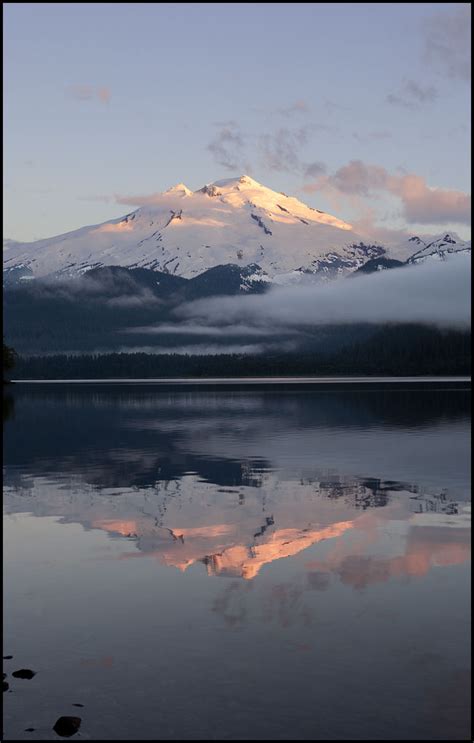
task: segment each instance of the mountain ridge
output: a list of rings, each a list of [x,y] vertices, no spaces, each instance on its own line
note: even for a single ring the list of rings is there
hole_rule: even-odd
[[[230,263],[245,265],[258,262],[270,276],[311,263],[304,251],[309,252],[314,236],[304,236],[301,228],[320,225],[325,234],[317,237],[326,244],[333,246],[333,231],[351,232],[351,226],[341,220],[308,207],[295,199],[268,189],[247,176],[207,184],[193,193],[182,182],[156,196],[153,204],[143,206],[123,216],[98,225],[89,226],[47,239],[25,244],[8,241],[5,245],[4,266],[8,268],[22,265],[38,276],[52,273],[75,274],[100,265],[121,265],[129,268],[140,267],[169,272],[189,278],[215,265]],[[303,247],[289,255],[286,246],[288,241]],[[319,257],[325,252],[314,248],[312,257]],[[290,241],[289,224],[293,227]],[[336,244],[342,244],[337,234]]]
[[[21,270],[31,277],[54,275],[72,277],[98,267],[114,265],[130,268],[146,268],[188,278],[198,275],[217,265],[234,264],[241,266],[258,265],[264,275],[276,283],[292,282],[306,275],[322,278],[332,278],[356,270],[369,260],[385,255],[403,262],[421,251],[417,261],[430,254],[428,244],[419,238],[413,238],[397,247],[388,249],[377,241],[367,241],[355,232],[350,224],[322,211],[306,205],[294,197],[272,190],[245,175],[216,181],[193,192],[181,182],[153,198],[153,202],[117,218],[30,243],[22,243],[10,240],[4,240],[4,271]],[[444,254],[455,249],[467,249],[468,244],[447,233],[451,241],[438,250]]]

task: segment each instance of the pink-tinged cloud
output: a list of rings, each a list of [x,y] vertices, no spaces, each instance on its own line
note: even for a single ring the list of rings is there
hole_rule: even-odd
[[[109,103],[111,98],[111,94],[110,90],[106,87],[102,87],[97,90],[97,95],[99,99],[102,103],[107,104]]]
[[[109,104],[111,97],[111,91],[106,87],[95,88],[94,86],[86,85],[72,85],[67,88],[67,93],[72,97],[80,101],[87,101],[97,99],[104,104]]]
[[[74,98],[81,101],[93,99],[94,95],[94,87],[87,85],[70,85],[67,90],[69,94]]]
[[[404,215],[407,221],[425,224],[443,224],[450,222],[470,225],[471,219],[471,196],[462,192],[430,187],[426,183],[422,177],[415,175],[407,175],[400,177],[393,177],[389,179],[389,191],[401,198],[404,208]]]
[[[363,589],[371,585],[402,577],[415,578],[424,576],[437,567],[452,567],[469,562],[471,554],[470,530],[462,528],[453,529],[449,527],[411,526],[407,535],[406,548],[404,554],[388,557],[380,557],[365,555],[332,553],[324,560],[314,560],[306,565],[312,570],[317,570],[319,574],[334,573],[338,575],[342,583],[357,589]]]
[[[384,191],[398,197],[402,203],[404,217],[408,223],[437,224],[456,223],[469,225],[471,220],[471,196],[461,191],[430,187],[422,177],[415,174],[392,175],[383,167],[364,163],[359,160],[354,160],[339,169],[332,175],[319,177],[313,182],[303,186],[303,191],[310,193],[320,191],[334,192],[354,197],[367,197],[377,192]]]
[[[371,190],[384,189],[387,179],[387,171],[381,167],[371,165],[367,165],[360,161],[351,161],[348,165],[344,166],[337,171],[331,179],[331,184],[340,191],[344,193],[364,195],[368,195]]]
[[[305,100],[300,99],[296,101],[292,104],[286,107],[278,109],[278,113],[284,116],[290,116],[294,114],[306,114],[310,112],[310,108],[308,104]]]

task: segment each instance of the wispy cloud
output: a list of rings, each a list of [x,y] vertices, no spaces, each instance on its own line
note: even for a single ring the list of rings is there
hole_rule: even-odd
[[[103,202],[101,203],[111,203],[115,200],[112,196],[108,195],[87,195],[83,196],[79,196],[78,199],[80,201]]]
[[[393,245],[399,245],[413,235],[412,232],[407,232],[407,228],[397,228],[385,226],[388,218],[378,215],[374,207],[366,203],[361,197],[351,197],[357,201],[355,208],[358,216],[350,221],[355,232],[371,242],[378,243],[386,247]],[[423,235],[418,231],[418,235],[423,239]]]
[[[280,108],[276,111],[281,115],[287,117],[291,117],[296,114],[297,115],[306,115],[310,113],[310,107],[308,103],[304,100],[299,100],[288,106]]]
[[[70,279],[59,277],[52,279],[45,277],[29,284],[27,290],[37,297],[60,299],[71,301],[91,302],[114,307],[148,307],[161,306],[164,302],[149,289],[139,284],[129,272],[124,271],[119,273],[115,272],[112,267],[103,267],[99,275],[87,271],[84,276]]]
[[[299,153],[301,147],[307,143],[309,136],[309,132],[307,127],[301,127],[297,129],[279,128],[275,133],[262,135],[259,138],[258,146],[263,166],[268,170],[283,172],[300,172],[301,168]]]
[[[262,106],[253,106],[251,110],[255,113],[269,117],[282,116],[286,118],[292,118],[296,115],[298,117],[302,115],[304,116],[310,114],[311,108],[307,101],[303,99],[300,99],[288,104],[276,107]]]
[[[111,92],[109,88],[105,87],[98,87],[87,85],[70,85],[66,90],[69,96],[79,101],[85,101],[98,100],[103,104],[108,104],[111,99]]]
[[[323,104],[325,109],[328,114],[340,114],[343,112],[347,112],[351,108],[338,102],[330,99],[325,98]]]
[[[315,177],[326,171],[326,165],[320,161],[308,161],[302,156],[302,152],[309,143],[316,132],[320,131],[333,132],[334,127],[323,124],[309,123],[300,127],[280,127],[276,131],[258,136],[257,147],[260,161],[263,168],[269,171],[294,173],[308,177]]]
[[[353,132],[352,135],[354,139],[363,144],[369,143],[374,141],[378,141],[385,140],[392,138],[392,133],[386,130],[375,130],[367,133]]]
[[[245,142],[239,126],[233,122],[227,122],[227,126],[222,126],[208,145],[207,148],[212,154],[216,162],[224,168],[231,171],[238,171],[242,169],[246,171],[250,170],[245,158]]]
[[[213,125],[220,128],[227,127],[234,128],[238,128],[239,126],[235,119],[230,119],[226,120],[218,121],[213,122]]]
[[[387,102],[393,105],[397,105],[412,110],[418,109],[425,104],[434,102],[438,96],[438,90],[433,86],[423,86],[413,80],[405,80],[397,93],[391,93],[386,97]]]
[[[114,194],[114,203],[139,207],[153,205],[163,198],[163,194],[160,192],[156,192],[151,194],[135,195],[126,195]]]
[[[307,164],[305,168],[304,177],[311,178],[315,178],[321,175],[325,174],[327,169],[326,164],[320,161],[316,161]]]
[[[216,163],[232,172],[252,172],[251,161],[257,162],[262,170],[297,174],[306,177],[315,177],[325,171],[325,165],[319,161],[309,160],[301,155],[316,133],[333,134],[339,130],[336,125],[307,120],[305,124],[295,125],[296,122],[289,121],[285,126],[266,127],[264,131],[244,132],[239,123],[232,119],[213,122],[219,128],[207,146],[207,150],[212,154]],[[309,105],[302,99],[290,105],[271,111],[272,118],[282,116],[290,120],[295,116],[310,114]],[[269,114],[269,110],[259,110],[259,112]]]
[[[140,286],[136,293],[132,294],[113,297],[107,300],[106,299],[106,304],[111,307],[124,308],[134,308],[156,306],[162,305],[162,301],[158,298],[149,290]]]
[[[469,81],[471,77],[471,3],[454,4],[453,10],[437,13],[425,21],[423,30],[424,34],[424,44],[423,57],[435,71],[449,78]]]
[[[260,328],[250,325],[244,325],[240,323],[234,324],[230,327],[226,325],[210,324],[201,324],[193,322],[182,322],[180,323],[158,323],[151,325],[127,328],[125,332],[136,334],[161,335],[181,335],[223,337],[238,337],[253,336],[264,337],[281,333],[277,330]]]
[[[79,200],[84,201],[89,201],[98,202],[119,204],[127,206],[135,206],[139,207],[146,206],[152,206],[159,203],[162,203],[163,197],[163,192],[156,192],[149,194],[118,194],[116,193],[112,195],[87,195],[78,197]]]

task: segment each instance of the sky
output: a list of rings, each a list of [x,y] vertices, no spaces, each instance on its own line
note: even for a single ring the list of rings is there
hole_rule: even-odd
[[[208,3],[4,3],[4,238],[25,241],[36,240],[122,216],[128,209],[117,199],[151,195],[183,181],[192,191],[216,180],[246,174],[274,190],[284,192],[353,224],[356,230],[377,239],[396,234],[437,234],[449,228],[465,239],[470,238],[470,5],[463,3],[309,3],[302,4]]]

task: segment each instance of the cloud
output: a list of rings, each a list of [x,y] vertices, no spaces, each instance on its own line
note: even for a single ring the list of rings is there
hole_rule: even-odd
[[[399,245],[412,236],[412,232],[407,232],[407,228],[392,228],[382,225],[377,222],[377,215],[375,209],[365,203],[361,197],[351,197],[357,201],[355,207],[358,212],[358,217],[351,221],[354,231],[371,242],[374,242],[388,247],[392,245]],[[423,235],[418,232],[418,236],[423,239]]]
[[[334,127],[313,123],[296,128],[281,127],[272,133],[259,136],[257,144],[262,167],[270,171],[294,173],[312,177],[325,172],[326,166],[321,162],[306,162],[300,158],[301,149],[308,144],[313,133],[317,131],[334,131]]]
[[[310,193],[320,191],[335,191],[346,195],[367,197],[382,190],[397,197],[401,200],[403,210],[402,214],[408,223],[437,224],[455,223],[470,225],[471,215],[471,199],[469,195],[461,191],[430,187],[422,177],[415,174],[391,174],[383,167],[364,163],[359,160],[354,160],[340,168],[332,175],[319,177],[314,183],[303,186],[303,191]]]
[[[373,190],[386,188],[388,174],[384,167],[368,165],[359,160],[354,160],[338,169],[332,176],[328,176],[320,179],[315,183],[306,185],[303,189],[308,192],[323,190],[328,187],[333,188],[345,194],[354,194],[367,196]]]
[[[306,164],[304,175],[306,177],[317,177],[326,173],[327,168],[325,163],[318,161]]]
[[[117,296],[106,300],[106,304],[111,307],[126,308],[149,307],[155,305],[161,305],[163,301],[158,298],[149,290],[138,286],[136,294]]]
[[[230,327],[216,324],[206,324],[204,325],[191,322],[189,323],[159,323],[152,325],[127,328],[124,332],[138,334],[189,335],[222,337],[265,336],[279,334],[280,331],[272,331],[272,329],[258,328],[251,325],[235,324]]]
[[[324,106],[328,114],[332,114],[334,113],[338,114],[349,111],[350,107],[343,105],[338,102],[325,98],[324,101]]]
[[[207,146],[207,148],[212,154],[216,162],[227,170],[236,171],[243,169],[247,171],[250,170],[247,163],[244,166],[243,161],[245,160],[244,139],[238,126],[230,122],[228,126],[223,126]]]
[[[307,102],[303,100],[299,100],[286,107],[279,108],[277,111],[280,114],[286,117],[290,117],[296,114],[300,114],[305,115],[310,112],[310,108]]]
[[[253,106],[251,110],[256,113],[270,117],[274,117],[275,115],[282,116],[286,118],[291,118],[295,115],[306,115],[310,113],[311,109],[308,103],[303,99],[299,99],[288,105],[275,108],[271,108],[264,106]]]
[[[299,172],[301,169],[301,164],[299,158],[299,149],[308,142],[308,131],[307,127],[302,127],[297,129],[279,128],[274,134],[260,135],[258,145],[263,165],[266,169],[281,172]]]
[[[326,168],[325,164],[319,161],[313,161],[307,162],[301,158],[301,150],[310,142],[312,135],[316,132],[335,132],[337,128],[333,126],[313,122],[297,128],[281,127],[271,133],[258,136],[257,147],[262,167],[269,171],[293,173],[309,177],[314,177],[325,172]]]
[[[116,270],[112,267],[102,267],[99,274],[88,271],[82,275],[71,279],[60,277],[55,278],[43,277],[29,284],[27,288],[34,296],[49,299],[61,299],[76,302],[80,299],[82,303],[91,302],[116,307],[148,307],[161,306],[164,302],[153,294],[151,290],[139,284],[129,272]]]
[[[114,200],[112,196],[108,195],[88,195],[84,196],[79,196],[77,200],[84,201],[101,202],[106,203],[110,203]]]
[[[351,586],[355,589],[362,589],[368,586],[402,576],[415,577],[424,576],[435,567],[461,564],[470,560],[470,530],[466,528],[453,528],[445,526],[426,526],[410,525],[406,538],[404,553],[390,557],[381,557],[344,553],[348,548],[343,544],[338,544],[338,552],[334,551],[323,560],[316,560],[307,564],[312,568],[316,568],[319,572],[315,575],[323,575],[327,573],[336,573],[343,584]]]
[[[115,194],[114,199],[115,203],[124,205],[128,205],[140,207],[145,206],[156,204],[160,200],[162,199],[163,195],[161,192],[155,192],[155,193],[144,195],[123,195]]]
[[[271,131],[248,133],[244,134],[238,123],[232,120],[213,122],[219,129],[207,146],[207,150],[211,152],[216,162],[227,170],[251,173],[253,169],[249,163],[249,151],[258,160],[261,168],[268,171],[292,173],[312,178],[326,171],[325,165],[320,162],[311,161],[307,162],[301,158],[301,151],[310,141],[312,135],[317,132],[333,133],[337,131],[337,126],[314,122],[309,122],[301,126],[280,126]],[[271,114],[274,119],[277,114],[289,118],[295,114],[309,114],[309,106],[305,101],[299,100],[289,106],[273,110]]]
[[[102,104],[108,104],[111,99],[111,93],[109,88],[105,87],[96,87],[88,85],[70,85],[67,89],[68,96],[80,101],[89,101],[97,98]]]
[[[405,219],[409,222],[428,224],[443,224],[451,222],[470,225],[471,221],[471,197],[463,192],[429,187],[421,176],[414,175],[406,175],[398,177],[390,177],[388,185],[390,192],[400,197],[403,203]]]
[[[364,144],[369,142],[376,141],[384,140],[392,138],[392,133],[386,130],[377,130],[364,134],[357,132],[352,133],[353,138],[359,142]]]
[[[434,15],[425,21],[423,30],[424,34],[424,44],[423,57],[437,72],[449,78],[469,81],[471,77],[470,69],[471,63],[471,8],[469,3],[456,4],[454,9],[447,12],[441,12]]]
[[[238,128],[239,126],[237,122],[233,119],[228,119],[230,120],[217,121],[213,122],[213,125],[218,127],[221,128],[225,127]]]
[[[393,105],[398,105],[413,110],[420,108],[424,103],[432,103],[438,96],[438,92],[434,86],[428,86],[424,87],[412,80],[405,80],[400,90],[397,94],[390,93],[386,98],[387,102]]]
[[[332,282],[275,288],[262,295],[213,298],[190,303],[175,309],[177,315],[201,324],[214,323],[217,316],[220,323],[241,323],[261,328],[311,327],[330,324],[385,323],[417,323],[447,327],[467,328],[470,323],[470,257],[453,255],[443,262],[428,261],[422,264],[383,271]]]
[[[110,90],[106,87],[102,87],[97,90],[97,95],[99,99],[102,103],[107,104],[109,103],[111,98],[111,94]]]
[[[67,88],[69,95],[78,100],[91,100],[94,96],[94,88],[90,86],[86,85],[72,85]]]

